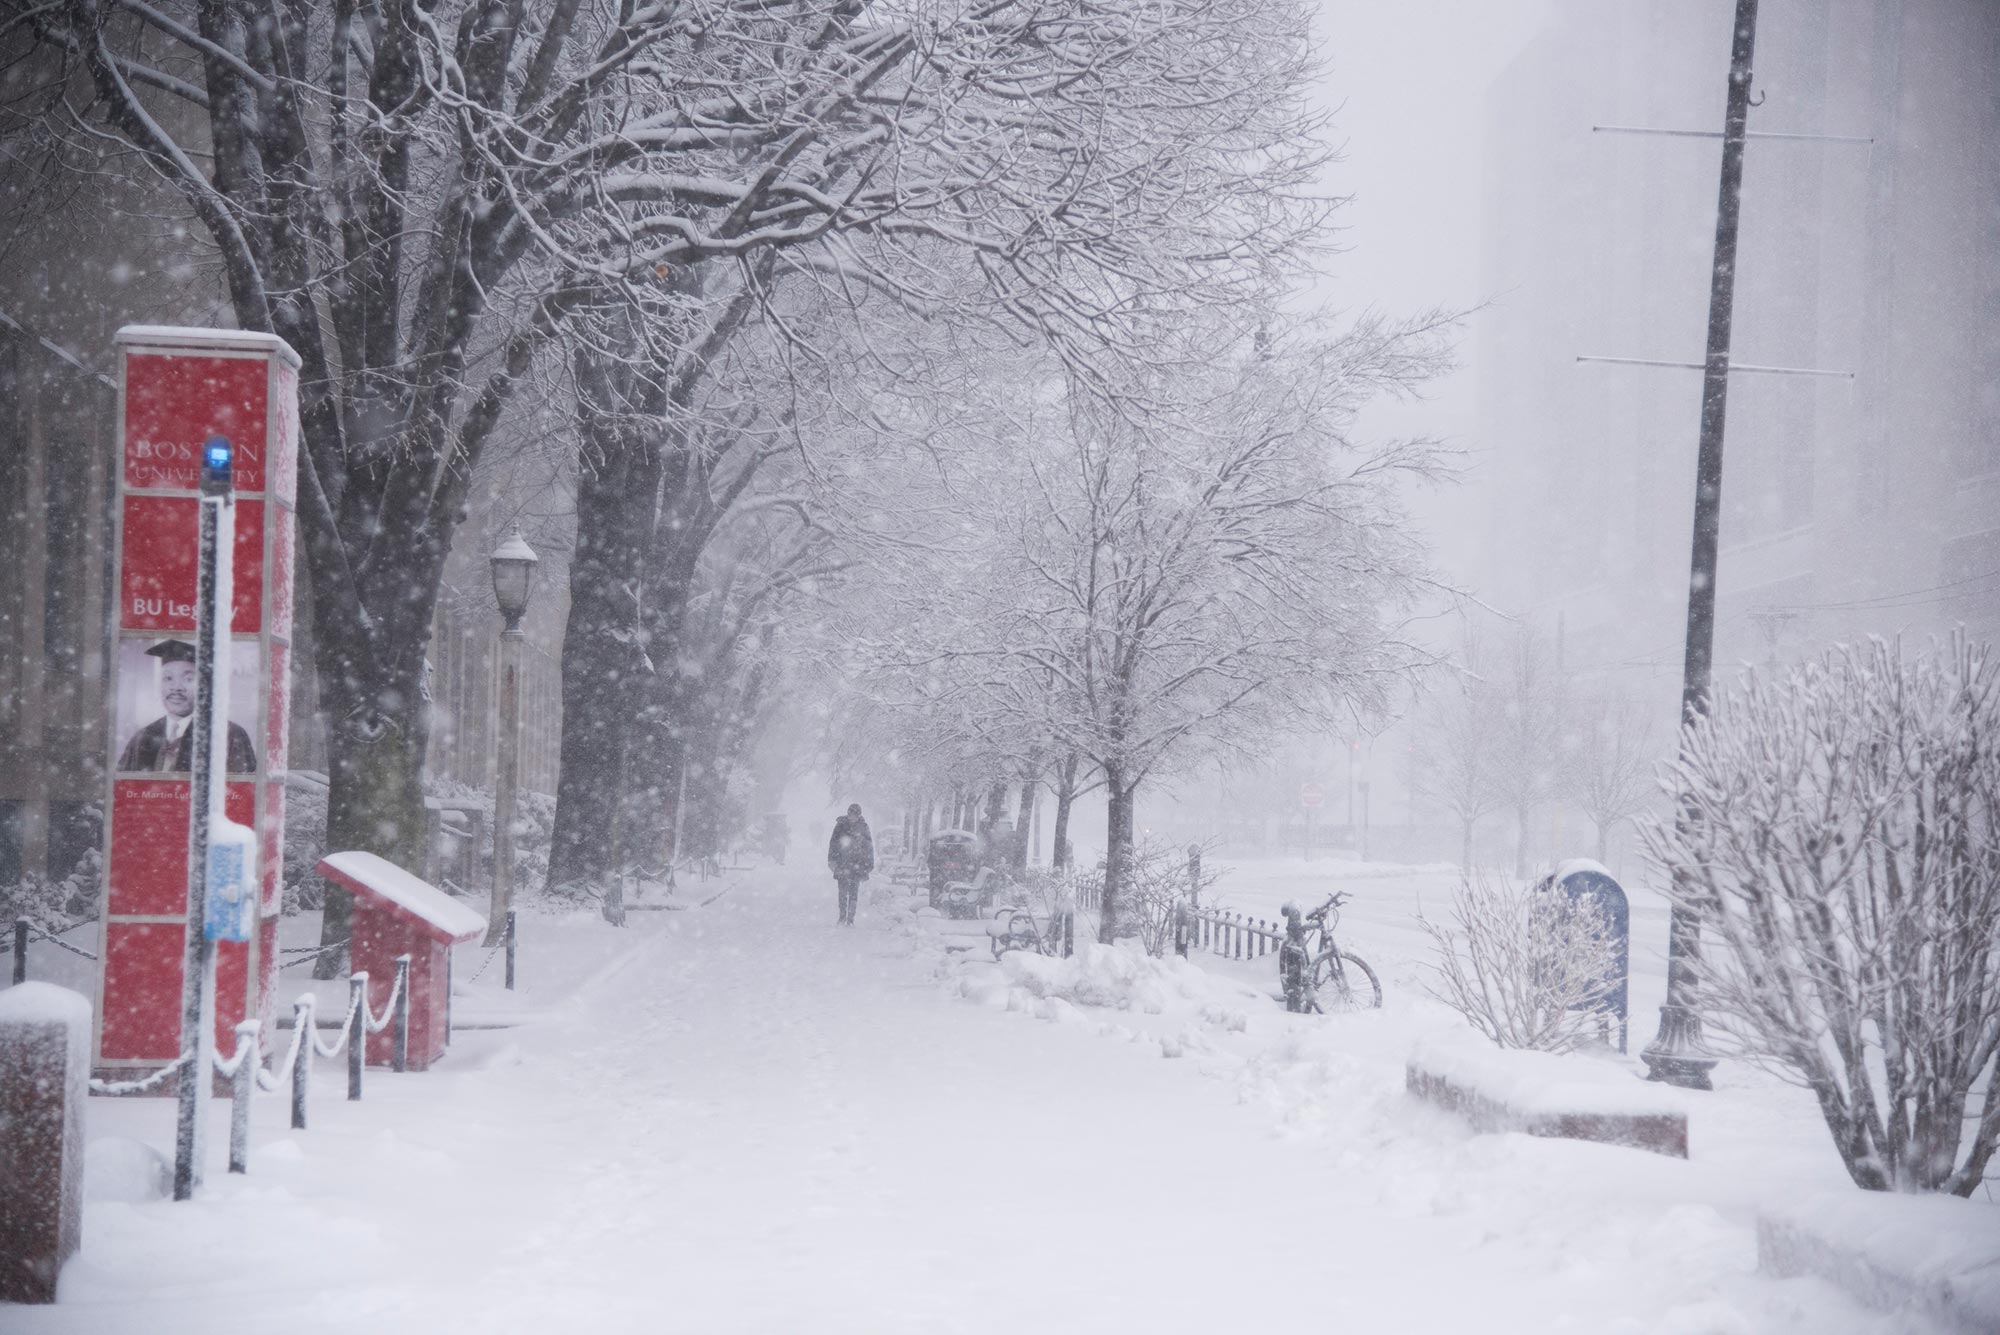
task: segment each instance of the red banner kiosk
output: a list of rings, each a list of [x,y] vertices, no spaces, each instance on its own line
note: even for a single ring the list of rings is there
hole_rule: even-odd
[[[247,1018],[271,1019],[281,882],[292,592],[299,358],[276,336],[242,331],[134,326],[120,330],[120,432],[115,504],[117,585],[107,694],[111,729],[94,1068],[106,1076],[155,1069],[178,1056],[188,868],[194,608],[200,460],[204,441],[219,434],[234,445],[236,502],[227,791],[227,817],[257,830],[258,915],[250,941],[218,943],[215,1043],[231,1051],[234,1025]]]

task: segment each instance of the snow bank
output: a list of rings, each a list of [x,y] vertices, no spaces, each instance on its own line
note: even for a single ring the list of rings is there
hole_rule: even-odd
[[[0,1024],[24,1023],[61,1025],[73,1029],[80,1028],[87,1038],[91,1023],[91,1002],[78,992],[41,981],[27,981],[0,991]]]
[[[1483,1132],[1516,1131],[1535,1136],[1582,1140],[1638,1148],[1678,1158],[1688,1156],[1687,1118],[1657,1087],[1646,1086],[1628,1069],[1592,1057],[1506,1050],[1461,1042],[1419,1042],[1406,1065],[1406,1085],[1410,1092],[1464,1116]]]
[[[83,1199],[87,1202],[140,1203],[167,1198],[171,1186],[171,1165],[166,1156],[152,1145],[132,1137],[106,1136],[90,1140],[86,1148],[83,1181]]]
[[[80,1100],[87,1096],[92,1031],[92,1004],[83,994],[42,981],[26,981],[0,991],[0,1029],[17,1027],[42,1032],[33,1040],[34,1048],[52,1057],[56,1049],[64,1050],[63,1067],[70,1082],[68,1098]]]
[[[1077,1005],[1160,1014],[1175,1000],[1199,1000],[1206,992],[1206,975],[1180,958],[1152,958],[1129,943],[1109,946],[1084,940],[1077,943],[1075,956],[1067,958],[1048,957],[1025,951],[1011,951],[1001,958],[999,968],[1008,981],[1038,998],[1058,997]]]
[[[1788,1205],[1761,1210],[1758,1225],[1759,1264],[1766,1272],[1785,1277],[1814,1274],[1840,1285],[1861,1301],[1892,1312],[1919,1315],[1948,1329],[1979,1335],[2000,1331],[2000,1211],[1990,1203],[1940,1196],[1908,1196],[1855,1190],[1819,1192]]]
[[[1628,1116],[1679,1116],[1683,1109],[1657,1085],[1648,1084],[1620,1062],[1587,1054],[1564,1055],[1504,1049],[1480,1041],[1430,1039],[1418,1042],[1411,1051],[1410,1063],[1482,1094],[1528,1117],[1573,1113]]]

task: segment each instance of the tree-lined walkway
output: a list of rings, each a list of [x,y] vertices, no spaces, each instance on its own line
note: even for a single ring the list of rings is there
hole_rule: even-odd
[[[637,915],[635,948],[536,1028],[462,1035],[451,1059],[428,1075],[376,1080],[365,1106],[326,1101],[327,1116],[306,1136],[260,1124],[256,1177],[228,1180],[194,1204],[94,1205],[80,1258],[65,1279],[64,1306],[28,1313],[11,1330],[1254,1331],[1305,1328],[1483,1332],[1735,1328],[1656,1324],[1678,1308],[1825,1315],[1750,1274],[1747,1232],[1666,1202],[1666,1185],[1608,1219],[1568,1216],[1588,1207],[1592,1187],[1563,1182],[1551,1199],[1516,1202],[1491,1195],[1492,1167],[1556,1150],[1535,1143],[1474,1139],[1402,1102],[1394,1068],[1252,1060],[1236,1079],[1219,1060],[1163,1061],[1157,1046],[954,1001],[939,988],[934,951],[865,901],[859,929],[837,929],[831,882],[816,867],[759,873],[700,913]],[[1340,1091],[1339,1107],[1296,1096],[1275,1134],[1284,1089]],[[1660,1185],[1681,1165],[1640,1164],[1634,1180]]]

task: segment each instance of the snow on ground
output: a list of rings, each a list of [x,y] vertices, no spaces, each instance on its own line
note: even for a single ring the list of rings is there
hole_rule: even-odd
[[[1863,1311],[1822,1281],[1758,1275],[1752,1207],[1767,1194],[1834,1185],[1819,1126],[1766,1086],[1697,1102],[1693,1161],[1521,1136],[1478,1136],[1402,1093],[1403,1053],[1453,1020],[1388,973],[1384,1011],[1333,1018],[1285,1015],[1271,997],[1273,965],[1151,960],[1088,948],[1074,961],[992,957],[978,924],[945,924],[878,877],[855,929],[836,928],[833,887],[817,869],[777,868],[683,892],[684,912],[638,912],[621,932],[582,914],[523,916],[520,993],[506,995],[476,944],[459,948],[459,1019],[515,1026],[462,1031],[444,1063],[422,1075],[370,1071],[365,1101],[345,1103],[337,1062],[318,1068],[310,1131],[290,1132],[279,1096],[258,1102],[248,1178],[221,1172],[226,1104],[216,1102],[209,1187],[189,1205],[151,1199],[173,1112],[164,1100],[91,1100],[88,1126],[102,1169],[56,1307],[0,1309],[0,1329],[30,1335],[115,1331],[845,1332],[1228,1331],[1315,1328],[1418,1332],[1907,1333],[1912,1319]],[[1355,913],[1354,944],[1388,953],[1408,932]]]

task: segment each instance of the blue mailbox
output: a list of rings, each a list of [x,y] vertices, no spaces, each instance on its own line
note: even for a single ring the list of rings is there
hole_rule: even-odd
[[[1592,903],[1600,910],[1614,943],[1613,973],[1605,979],[1590,1008],[1618,1017],[1620,1053],[1627,1051],[1629,972],[1629,908],[1627,895],[1605,867],[1589,859],[1574,859],[1561,863],[1542,884],[1544,888],[1552,887],[1567,895],[1572,903]]]

